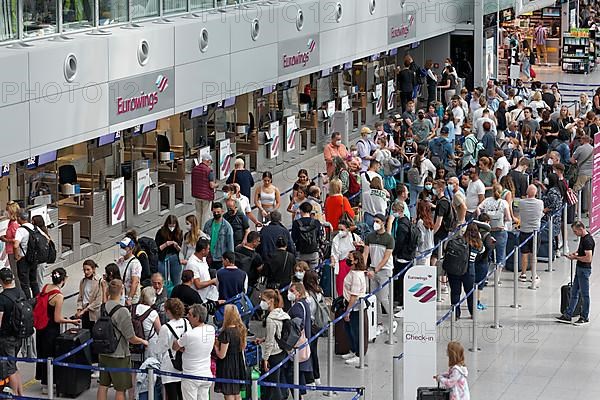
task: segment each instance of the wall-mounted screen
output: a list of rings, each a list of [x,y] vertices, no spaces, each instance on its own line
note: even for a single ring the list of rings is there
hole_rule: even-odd
[[[235,97],[231,97],[229,98],[224,100],[223,103],[223,107],[226,108],[231,107],[235,105],[235,101],[236,99]]]
[[[190,114],[190,118],[192,119],[198,117],[206,115],[208,110],[208,106],[205,106],[207,105],[192,109]]]
[[[262,89],[262,95],[264,96],[270,94],[274,91],[276,86],[274,85],[270,85]]]
[[[157,126],[157,122],[156,120],[154,121],[142,124],[142,132],[140,133],[146,133],[151,131],[156,130]]]
[[[56,150],[41,154],[38,156],[37,165],[39,166],[50,163],[56,161],[57,157],[57,152]]]
[[[352,62],[349,62],[345,63],[343,67],[345,71],[346,70],[350,70],[352,67]]]
[[[115,133],[110,133],[99,137],[97,142],[97,146],[99,147],[110,144],[114,143],[115,139]]]

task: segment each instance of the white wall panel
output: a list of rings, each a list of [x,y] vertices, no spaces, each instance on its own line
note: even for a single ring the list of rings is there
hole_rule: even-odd
[[[31,116],[30,121],[31,143],[32,153],[36,154],[43,151],[60,148],[70,144],[78,143],[81,137],[90,132],[96,132],[108,126],[108,84],[101,84],[49,97],[30,101]]]
[[[319,32],[319,2],[311,0],[299,1],[284,3],[276,12],[279,19],[278,28],[278,40],[281,41],[313,34]],[[298,14],[300,9],[303,17],[300,31],[297,25]]]
[[[388,0],[355,0],[356,12],[356,22],[358,23],[377,20],[377,19],[387,17],[387,6]]]
[[[180,65],[214,57],[222,56],[229,53],[231,48],[230,25],[230,21],[223,21],[219,15],[208,14],[204,13],[201,18],[180,18],[175,21],[175,31],[174,35],[175,47],[175,65]],[[200,49],[200,36],[204,28],[208,33],[208,45],[204,53]]]
[[[177,112],[189,110],[196,107],[212,103],[229,97],[229,93],[230,87],[229,82],[230,72],[229,56],[219,57],[175,67],[175,111]]]
[[[239,52],[231,54],[230,62],[231,62],[230,96],[239,95],[263,87],[265,83],[273,83],[277,81],[277,54],[278,50],[276,44],[266,46]]]
[[[58,93],[65,92],[92,85],[106,82],[108,78],[108,40],[103,36],[81,35],[70,41],[53,41],[49,40],[40,42],[27,50],[29,54],[29,80],[31,89],[30,94],[31,99],[54,95]],[[72,82],[67,81],[65,74],[65,62],[70,55],[75,56],[76,67]]]
[[[142,28],[134,29],[122,29],[122,28],[111,30],[112,35],[108,36],[109,44],[109,80],[116,80],[157,70],[172,67],[174,62],[174,28],[173,24],[157,24],[149,22],[144,24]],[[138,48],[142,40],[147,41],[149,46],[149,57],[147,63],[142,66],[138,61]]]
[[[250,4],[247,8],[237,9],[230,11],[226,14],[227,20],[231,28],[231,51],[236,52],[248,49],[256,48],[277,42],[278,22],[278,11],[280,7],[267,4],[263,6],[256,4]],[[254,20],[258,20],[259,34],[253,40],[252,33]]]
[[[29,155],[30,142],[29,127],[29,102],[20,103],[0,108],[0,121],[3,121],[0,125],[0,137],[4,139],[0,148],[0,163],[8,163],[18,161],[27,158]],[[12,138],[15,140],[8,140],[5,138]]]
[[[356,33],[354,54],[361,54],[365,52],[373,51],[387,46],[388,41],[387,34],[387,18],[383,18],[378,20],[360,23],[356,25]]]
[[[321,32],[344,27],[350,26],[356,23],[356,2],[366,2],[366,0],[328,0],[320,2],[320,28]],[[339,18],[338,9],[341,5],[341,18]]]
[[[2,86],[0,88],[0,107],[2,107],[28,100],[29,94],[27,89],[29,77],[28,76],[28,56],[26,51],[20,50],[14,50],[3,47],[0,51],[0,71],[2,71],[0,81]]]
[[[321,59],[321,63],[325,65],[332,62],[342,59],[352,60],[355,53],[355,49],[354,46],[344,46],[343,43],[356,43],[356,31],[354,26],[351,26],[338,29],[321,32],[321,51],[320,55]]]

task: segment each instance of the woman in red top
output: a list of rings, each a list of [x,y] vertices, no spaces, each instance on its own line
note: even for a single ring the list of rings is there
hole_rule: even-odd
[[[0,240],[5,243],[5,251],[8,256],[9,264],[15,278],[15,282],[18,288],[19,286],[19,282],[17,276],[17,265],[14,253],[14,244],[15,234],[19,226],[20,226],[16,219],[18,213],[20,209],[19,204],[13,201],[9,201],[6,206],[6,215],[9,219],[9,223],[5,235],[0,236]]]
[[[355,214],[347,198],[342,195],[342,182],[338,179],[331,179],[329,186],[329,195],[325,202],[325,215],[326,221],[330,223],[333,230],[337,231],[339,220],[342,216],[344,212],[347,212],[350,217],[354,218]]]

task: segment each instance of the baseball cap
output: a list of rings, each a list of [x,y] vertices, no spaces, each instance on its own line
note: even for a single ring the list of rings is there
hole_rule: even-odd
[[[204,161],[212,161],[212,157],[210,153],[203,153],[201,157],[201,160]]]
[[[366,127],[362,127],[360,133],[363,134],[368,134],[372,133],[372,130],[368,127],[364,126]]]
[[[132,238],[126,237],[119,242],[116,243],[118,244],[123,248],[131,247],[131,248],[135,247],[135,242],[131,239]]]
[[[424,114],[425,113],[423,109],[419,109],[418,112],[418,114]]]
[[[379,213],[375,215],[374,218],[376,218],[380,220],[385,222],[386,221],[386,217],[383,214]]]
[[[11,283],[14,279],[14,275],[9,267],[5,267],[1,269],[0,270],[0,280],[3,282]]]
[[[449,134],[449,129],[445,126],[440,129],[440,134]]]

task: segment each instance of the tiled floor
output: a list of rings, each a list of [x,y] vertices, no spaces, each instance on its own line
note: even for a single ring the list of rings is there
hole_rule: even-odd
[[[600,310],[594,302],[595,294],[600,292],[600,274],[592,274],[591,281],[592,304],[591,323],[583,328],[555,323],[553,318],[559,313],[560,287],[568,281],[569,265],[563,258],[555,263],[556,272],[544,272],[545,264],[541,264],[538,269],[541,279],[541,287],[535,291],[527,289],[525,283],[519,283],[518,301],[523,307],[517,310],[510,307],[513,291],[512,273],[506,272],[502,274],[503,285],[499,288],[498,310],[502,329],[496,330],[489,328],[493,321],[493,287],[485,289],[482,301],[491,307],[480,314],[477,326],[479,353],[466,353],[472,399],[493,400],[530,399],[557,400],[600,399],[600,387],[594,378],[600,376],[600,324],[598,317]],[[381,337],[369,347],[366,369],[360,370],[346,365],[336,356],[333,366],[333,385],[348,386],[364,386],[366,390],[365,398],[374,400],[392,397],[392,356],[402,353],[402,344],[386,345]],[[558,68],[537,68],[539,79],[546,82],[556,81],[581,83],[600,82],[600,71],[587,76],[559,74]],[[291,166],[285,172],[275,176],[275,182],[281,189],[292,186],[298,168],[308,168],[311,176],[323,168],[323,159],[319,156],[298,165]],[[449,337],[449,320],[438,328],[438,368],[441,372],[446,367],[445,347]],[[40,385],[32,380],[33,370],[31,365],[19,364],[26,384],[26,395],[40,397]],[[471,346],[471,320],[461,320],[455,326],[455,339],[460,339],[467,349]],[[68,270],[70,277],[64,293],[75,293],[81,274],[79,265],[72,265]],[[321,339],[319,346],[323,384],[327,384],[326,378],[327,362],[327,339]],[[112,261],[116,255],[113,249],[97,254],[95,260],[100,266]],[[443,303],[438,303],[438,315],[442,316],[448,309],[447,297]],[[66,302],[65,315],[70,315],[75,307],[74,299]],[[95,389],[82,394],[81,399],[95,399]],[[352,395],[346,393],[335,396],[340,399],[350,399]],[[306,397],[312,400],[322,395],[318,393],[311,393]],[[576,242],[570,237],[569,248],[576,248]],[[600,266],[597,256],[593,267]],[[212,399],[221,397],[213,394]],[[285,199],[282,206],[288,206]]]

